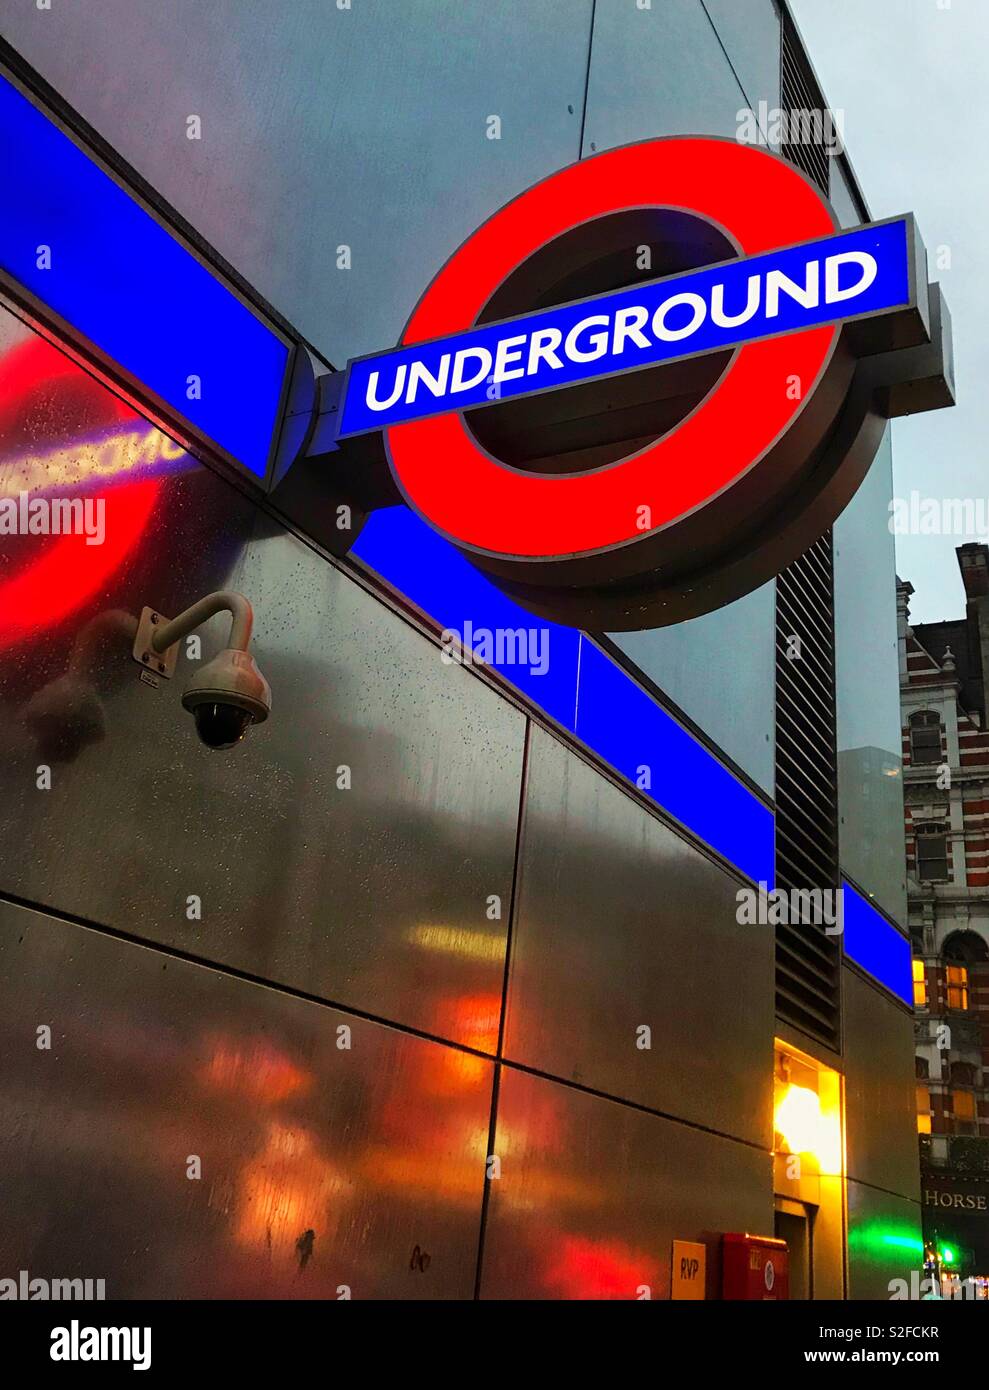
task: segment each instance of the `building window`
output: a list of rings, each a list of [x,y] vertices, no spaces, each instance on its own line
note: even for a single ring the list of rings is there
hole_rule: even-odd
[[[927,991],[924,962],[915,958],[912,963],[913,975],[913,985],[914,1007],[919,1008],[927,1007]]]
[[[915,1076],[919,1079],[925,1079],[929,1078],[929,1062],[927,1058],[918,1055],[915,1058]]]
[[[954,1122],[953,1129],[956,1134],[973,1134],[975,1130],[975,1120],[976,1114],[974,1093],[966,1091],[951,1091],[951,1100]]]
[[[917,1126],[918,1133],[925,1134],[931,1133],[931,1113],[930,1096],[927,1086],[923,1084],[917,1084],[916,1091]],[[924,1060],[917,1058],[918,1062]]]
[[[911,765],[938,765],[941,761],[941,723],[939,715],[933,711],[918,711],[911,715],[909,721],[910,753]]]
[[[949,1009],[968,1010],[968,971],[966,966],[960,965],[949,965],[946,970],[947,978],[947,1001]]]
[[[976,1082],[976,1069],[973,1063],[961,1061],[956,1061],[951,1064],[950,1072],[951,1082],[955,1085],[974,1086]]]
[[[947,865],[947,832],[943,823],[921,823],[916,828],[915,834],[917,878],[921,881],[946,881],[948,876]]]

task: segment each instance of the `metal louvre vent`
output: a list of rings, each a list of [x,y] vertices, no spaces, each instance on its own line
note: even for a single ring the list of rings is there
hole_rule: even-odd
[[[823,141],[806,138],[814,133],[813,119],[801,123],[798,113],[809,113],[812,119],[816,114],[823,122],[824,100],[806,60],[792,21],[788,14],[784,13],[782,29],[781,56],[781,107],[790,119],[787,128],[790,133],[799,132],[801,138],[785,140],[779,152],[810,176],[828,197],[830,189],[830,154]]]
[[[784,890],[838,888],[837,780],[833,631],[833,580],[831,536],[829,532],[778,577],[776,624],[776,886]],[[837,937],[827,935],[822,921],[814,922],[809,912],[776,928],[776,1006],[779,1017],[837,1048],[839,1025],[839,957]]]
[[[776,627],[776,887],[783,889],[838,889],[837,774],[834,659],[833,564],[832,536],[830,531],[777,577]],[[778,1017],[837,1050],[840,1042],[840,957],[837,937],[826,935],[824,924],[805,912],[776,929],[776,1008]],[[788,15],[783,15],[781,105],[784,111],[823,111],[823,98],[813,78]],[[829,193],[830,159],[825,148],[803,140],[784,144],[780,151]]]

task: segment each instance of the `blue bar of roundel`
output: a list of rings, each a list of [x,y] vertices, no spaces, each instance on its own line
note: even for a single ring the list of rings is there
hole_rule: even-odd
[[[585,637],[582,642],[578,693],[577,736],[634,785],[643,766],[648,767],[652,787],[642,789],[659,806],[755,881],[774,882],[774,819],[771,810],[597,646]]]
[[[276,427],[289,352],[287,345],[179,241],[8,81],[0,76],[0,266],[44,304],[258,477],[264,477]],[[201,399],[187,398],[189,376],[201,379]],[[50,268],[39,268],[45,246],[50,249]]]
[[[776,269],[799,284],[806,281],[808,263],[838,252],[868,253],[876,259],[875,281],[855,297],[828,303],[805,307],[789,296],[781,296],[778,313],[769,319],[764,300],[751,319],[741,326],[719,325],[709,316],[687,337],[673,341],[652,341],[645,347],[626,340],[622,351],[608,350],[586,362],[572,359],[559,347],[560,366],[538,360],[530,373],[524,345],[512,350],[522,354],[498,385],[498,399],[505,399],[675,360],[689,354],[720,350],[771,335],[794,331],[905,305],[910,295],[907,219],[871,224],[820,240],[704,268],[473,329],[441,339],[355,360],[349,364],[339,430],[341,436],[491,402],[491,376],[483,371],[474,386],[455,392],[448,388],[436,396],[420,386],[412,403],[405,402],[406,386],[393,406],[373,411],[366,402],[371,374],[381,373],[376,397],[389,399],[400,366],[420,363],[435,378],[442,379],[441,361],[461,349],[484,350],[493,360],[497,343],[554,328],[564,337],[589,316],[602,316],[611,323],[619,310],[638,306],[652,313],[671,296],[690,292],[706,300],[715,284],[724,284],[726,312],[739,313],[747,305],[748,279]],[[689,323],[689,309],[683,323],[669,324],[674,331]],[[587,351],[589,339],[579,343]]]
[[[909,1005],[913,1003],[911,950],[909,941],[861,894],[847,882],[843,882],[843,941],[845,954],[869,974]]]

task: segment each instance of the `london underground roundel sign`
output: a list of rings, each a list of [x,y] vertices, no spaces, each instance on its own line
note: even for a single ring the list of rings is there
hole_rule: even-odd
[[[606,152],[552,174],[498,211],[455,252],[423,294],[396,349],[349,363],[338,401],[336,444],[370,470],[387,468],[400,497],[513,596],[535,611],[582,627],[654,627],[707,611],[767,581],[829,527],[864,477],[890,415],[951,403],[943,347],[945,320],[936,286],[928,286],[923,249],[909,215],[841,231],[831,207],[812,181],[784,158],[730,140],[690,137],[652,140]]]

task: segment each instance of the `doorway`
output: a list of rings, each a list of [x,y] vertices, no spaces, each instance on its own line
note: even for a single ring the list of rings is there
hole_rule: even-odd
[[[813,1221],[815,1209],[805,1204],[788,1198],[775,1197],[774,1235],[786,1241],[788,1249],[789,1294],[790,1300],[810,1300],[813,1296]]]

